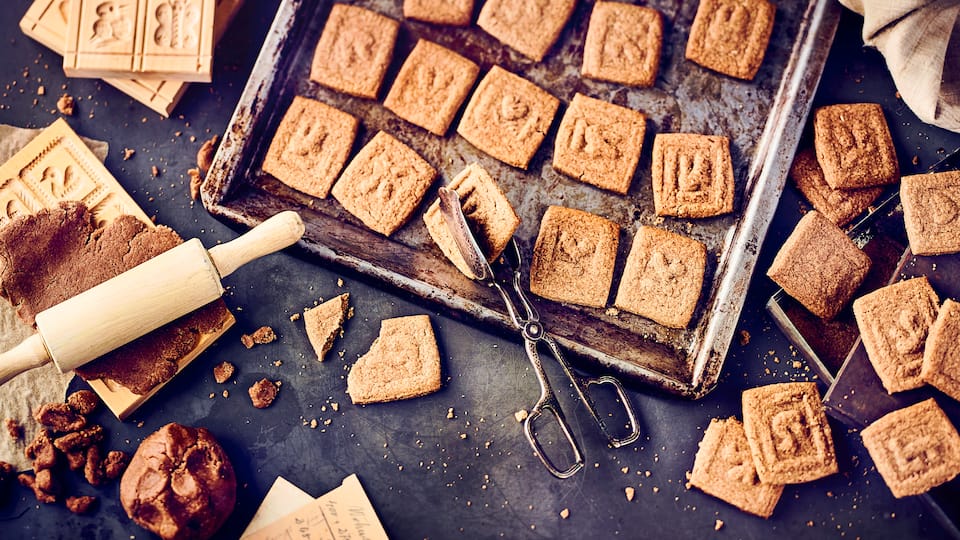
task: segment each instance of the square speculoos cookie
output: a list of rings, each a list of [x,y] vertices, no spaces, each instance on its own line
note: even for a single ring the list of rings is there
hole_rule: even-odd
[[[930,398],[914,405],[892,412],[875,421],[861,432],[863,442],[883,479],[896,498],[921,494],[954,478],[960,471],[960,435],[947,416],[934,399]]]
[[[346,94],[375,100],[391,60],[399,29],[399,23],[391,18],[361,7],[336,3],[331,9],[315,51],[311,66],[310,80]]]
[[[845,307],[867,275],[871,265],[870,258],[857,247],[840,228],[816,210],[812,210],[801,219],[776,256],[767,273],[769,277],[811,312],[824,319],[832,319]]]
[[[534,294],[548,299],[591,307],[601,308],[605,306],[611,286],[619,237],[619,226],[604,218],[584,211],[558,206],[549,206],[542,219],[534,250],[530,273],[530,289]]]
[[[456,191],[460,199],[463,213],[479,245],[489,262],[493,262],[504,250],[520,223],[519,219],[506,196],[489,173],[478,164],[474,163],[469,165],[455,177],[448,187]],[[463,273],[469,277],[474,278],[441,214],[438,200],[433,203],[425,213],[423,218],[429,233],[442,252]]]
[[[535,61],[541,61],[559,36],[564,26],[574,10],[577,0],[487,0],[482,7],[476,25],[499,41]]]
[[[855,189],[834,189],[827,184],[813,148],[808,148],[798,152],[790,169],[790,176],[798,189],[813,207],[839,226],[843,227],[865,211],[883,192],[884,187],[875,187]]]
[[[728,137],[693,134],[657,134],[654,140],[652,164],[652,177],[655,213],[660,216],[670,216],[688,218],[699,218],[715,216],[732,212],[734,200],[734,182]]]
[[[411,148],[385,132],[381,131],[376,134],[358,153],[348,165],[331,191],[335,199],[349,212],[371,229],[385,236],[389,236],[408,221],[437,175],[437,171]]]
[[[560,172],[597,187],[625,195],[629,189],[639,160],[645,132],[646,118],[643,113],[577,93],[574,97],[561,120],[556,138],[552,167]]]
[[[814,147],[826,182],[834,189],[861,188],[896,183],[899,179],[899,167],[891,135],[881,107],[874,103],[828,105],[818,108],[814,115]]]
[[[359,127],[359,120],[347,113],[318,101],[299,96],[295,96],[276,131],[263,162],[263,170],[294,189],[321,199],[327,196],[348,158]]]
[[[956,400],[960,401],[960,342],[960,304],[948,298],[939,309],[937,318],[929,331],[925,342],[921,372],[921,378],[925,381]]]
[[[900,192],[907,234],[912,252],[916,255],[940,255],[960,252],[960,171],[950,171],[939,173],[904,176],[901,181]]]
[[[686,58],[704,67],[739,79],[752,80],[761,66],[774,24],[776,5],[766,0],[701,0],[691,28],[685,53]]]
[[[468,26],[471,21],[474,5],[474,0],[403,0],[403,14],[405,18],[418,20],[430,23],[455,26]]]
[[[479,66],[470,60],[440,45],[420,39],[403,64],[384,102],[384,106],[402,118],[439,136],[443,136],[452,122],[457,111],[466,98],[479,73]]]
[[[701,293],[706,265],[706,246],[699,241],[665,230],[642,225],[636,233],[622,276],[614,305],[618,308],[650,319],[665,326],[676,328],[685,328],[691,320]]]
[[[467,105],[456,132],[474,146],[495,158],[514,167],[525,169],[544,140],[559,106],[559,100],[534,84],[498,66],[494,65],[477,86]]]
[[[689,480],[690,485],[708,494],[731,504],[741,510],[767,519],[771,515],[782,494],[784,485],[764,483],[759,479],[743,426],[739,421],[732,417],[727,419],[712,419],[699,445],[694,464]]]
[[[819,393],[815,382],[792,382],[775,384],[750,389],[743,392],[742,401],[744,427],[758,475],[762,483],[789,484],[808,482],[838,472],[838,466],[831,431]]]
[[[853,304],[853,310],[865,349],[869,359],[887,392],[891,394],[920,387],[924,384],[921,374],[925,344],[929,330],[937,317],[939,305],[939,299],[926,277],[922,276],[886,286],[856,299]]]
[[[656,9],[619,2],[597,1],[592,11],[585,40],[581,74],[585,77],[633,86],[650,87],[655,83],[661,57],[663,33],[663,22],[661,14]]]

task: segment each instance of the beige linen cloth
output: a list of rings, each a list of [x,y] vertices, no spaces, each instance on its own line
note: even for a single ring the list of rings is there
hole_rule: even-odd
[[[13,464],[19,471],[31,469],[33,464],[23,455],[26,445],[33,438],[40,427],[32,418],[32,411],[44,403],[63,401],[68,385],[74,375],[72,371],[62,375],[52,363],[42,367],[27,371],[15,377],[0,387],[0,460]],[[34,333],[33,328],[20,321],[13,306],[6,299],[0,299],[0,352],[8,350]],[[43,130],[40,129],[24,129],[0,124],[0,163],[5,162]],[[24,437],[16,441],[9,437],[2,423],[7,417],[19,420],[24,428]],[[108,150],[107,143],[83,139],[87,145],[101,161],[105,159]]]
[[[841,4],[864,16],[863,40],[865,44],[879,50],[884,57],[900,95],[913,112],[923,121],[956,132],[960,132],[960,0],[840,0]]]

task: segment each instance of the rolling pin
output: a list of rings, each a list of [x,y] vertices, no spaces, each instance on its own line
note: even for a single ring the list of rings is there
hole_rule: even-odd
[[[36,315],[37,333],[0,356],[0,385],[22,372],[52,362],[63,374],[93,360],[215,300],[224,293],[221,280],[248,262],[287,247],[298,241],[304,232],[304,226],[297,212],[285,211],[275,215],[233,241],[206,250],[198,238],[187,241],[131,269]]]

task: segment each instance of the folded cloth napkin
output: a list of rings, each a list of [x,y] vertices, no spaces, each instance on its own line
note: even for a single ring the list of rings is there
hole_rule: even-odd
[[[922,121],[956,132],[960,132],[960,0],[840,0],[841,4],[864,16],[863,38],[865,45],[876,47],[884,57],[901,97],[910,108]]]

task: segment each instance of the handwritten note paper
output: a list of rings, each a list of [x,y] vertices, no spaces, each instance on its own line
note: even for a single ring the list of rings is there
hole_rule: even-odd
[[[244,540],[387,540],[388,538],[373,508],[355,473],[344,479],[341,486],[306,504],[282,518],[241,538]]]

